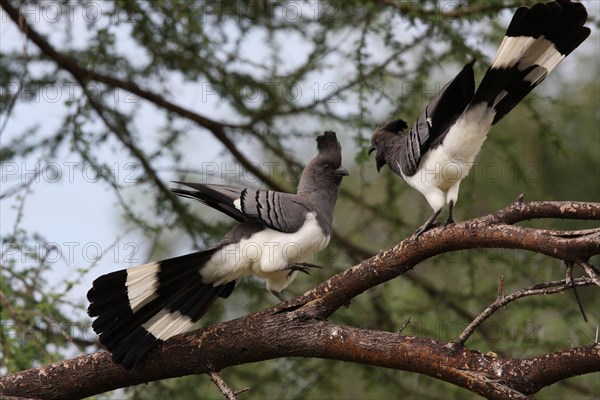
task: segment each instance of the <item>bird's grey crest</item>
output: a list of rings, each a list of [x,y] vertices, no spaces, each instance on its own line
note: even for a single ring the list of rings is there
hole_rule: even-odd
[[[326,157],[337,169],[341,164],[341,146],[338,140],[337,141],[336,133],[331,131],[325,131],[324,134],[317,137],[317,147],[320,157]]]
[[[408,129],[408,123],[401,119],[396,119],[386,124],[379,128],[379,130],[383,131],[387,131],[393,133],[399,134],[403,132],[404,130]]]
[[[298,186],[298,193],[305,193],[315,192],[317,189],[322,190],[328,190],[334,187],[339,187],[342,178],[349,175],[348,171],[341,166],[342,160],[341,145],[337,139],[335,132],[330,131],[326,131],[317,137],[317,145],[318,153],[308,164],[304,170]]]

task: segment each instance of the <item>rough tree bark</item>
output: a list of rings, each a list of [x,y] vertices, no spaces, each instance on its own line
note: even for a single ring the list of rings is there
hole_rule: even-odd
[[[492,214],[479,218],[433,229],[419,238],[409,237],[392,248],[366,260],[335,276],[303,295],[246,317],[180,335],[166,342],[133,370],[126,370],[112,363],[108,353],[100,352],[17,373],[0,378],[0,393],[4,395],[46,399],[79,398],[150,381],[200,373],[212,373],[231,366],[282,357],[314,357],[355,362],[424,374],[459,386],[491,399],[527,398],[541,389],[569,377],[600,371],[600,344],[596,343],[523,359],[506,358],[469,349],[463,345],[480,322],[506,303],[527,296],[561,292],[577,286],[600,285],[600,273],[589,261],[591,257],[600,253],[600,228],[566,231],[529,228],[512,225],[525,220],[544,218],[557,218],[583,220],[600,220],[600,203],[566,202],[524,202],[520,196],[513,204]],[[327,320],[335,311],[366,290],[401,275],[426,259],[446,252],[483,247],[494,248],[525,249],[563,260],[567,263],[582,266],[587,275],[576,279],[567,275],[566,280],[542,283],[507,296],[500,294],[499,299],[478,316],[478,320],[453,342],[449,342],[333,324]]]

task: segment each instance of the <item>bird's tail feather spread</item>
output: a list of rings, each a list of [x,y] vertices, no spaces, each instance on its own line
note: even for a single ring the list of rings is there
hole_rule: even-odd
[[[110,273],[95,280],[87,296],[90,303],[88,314],[93,317],[97,317],[92,326],[95,332],[99,334],[100,341],[113,355],[114,361],[121,364],[130,369],[160,342],[187,330],[203,315],[218,297],[228,297],[235,285],[235,281],[217,286],[203,283],[199,271],[219,248],[214,248],[208,250]]]
[[[535,4],[532,8],[522,7],[517,9],[492,64],[485,75],[471,103],[472,106],[485,101],[495,110],[494,125],[522,100],[530,92],[545,79],[548,74],[569,54],[583,42],[590,35],[590,29],[583,26],[587,18],[587,13],[583,5],[566,0],[560,0],[553,2]]]

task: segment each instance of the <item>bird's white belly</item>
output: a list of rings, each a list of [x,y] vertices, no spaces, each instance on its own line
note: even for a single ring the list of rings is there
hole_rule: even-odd
[[[219,285],[250,275],[254,275],[267,280],[267,289],[279,291],[291,283],[295,274],[288,277],[289,272],[286,268],[289,264],[301,262],[315,257],[317,253],[325,248],[329,241],[329,236],[325,236],[317,221],[315,212],[307,213],[304,224],[296,233],[282,233],[268,228],[236,243],[226,246],[214,254],[200,272],[204,282]]]
[[[468,173],[473,164],[474,158],[469,157],[464,159],[453,157],[443,146],[439,146],[428,153],[421,161],[421,166],[413,176],[408,177],[404,177],[408,184],[418,189],[427,186],[436,187],[443,191],[445,191],[454,184],[461,181]]]

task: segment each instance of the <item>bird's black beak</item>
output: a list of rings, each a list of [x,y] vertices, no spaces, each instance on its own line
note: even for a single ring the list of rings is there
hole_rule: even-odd
[[[377,171],[379,172],[382,167],[387,164],[387,163],[385,159],[378,150],[376,157],[376,163]],[[368,151],[368,155],[370,155],[372,152],[377,150],[375,146],[373,145],[371,145]]]
[[[376,157],[376,164],[377,172],[380,172],[380,169],[387,164],[387,163],[383,156],[382,157],[378,151],[378,153]]]
[[[345,176],[349,176],[349,174],[348,170],[343,167],[339,167],[335,172],[337,173],[335,174],[341,177]]]

